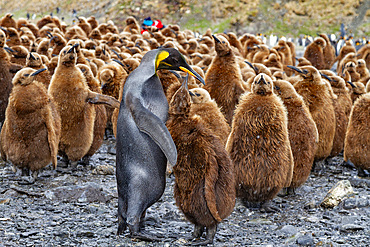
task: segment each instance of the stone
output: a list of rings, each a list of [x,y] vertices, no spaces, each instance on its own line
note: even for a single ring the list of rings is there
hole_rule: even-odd
[[[286,225],[282,227],[279,231],[281,233],[283,234],[281,235],[290,236],[295,235],[298,231],[299,230],[295,227],[291,225]]]
[[[97,184],[92,182],[85,185],[81,186],[82,185],[64,186],[49,190],[44,193],[47,199],[56,200],[67,202],[78,202],[82,203],[101,202],[105,203],[111,200],[114,197]]]
[[[333,188],[329,190],[323,201],[319,204],[323,207],[328,208],[332,208],[338,205],[344,198],[348,197],[354,193],[353,189],[349,181],[347,180],[342,180],[337,183]]]
[[[10,198],[0,198],[0,204],[9,204],[10,200]]]
[[[111,165],[100,165],[96,167],[92,172],[92,174],[101,175],[114,175],[115,173],[115,168]]]
[[[314,242],[314,240],[312,236],[312,234],[306,234],[297,238],[296,243],[302,246],[313,246]]]
[[[342,225],[340,229],[341,231],[346,232],[353,231],[364,230],[364,227],[360,225],[354,224],[344,224],[346,225]]]

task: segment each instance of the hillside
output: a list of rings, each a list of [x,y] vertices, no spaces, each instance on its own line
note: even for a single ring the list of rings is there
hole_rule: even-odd
[[[149,15],[154,19],[161,19],[163,23],[177,23],[186,28],[203,32],[209,27],[216,32],[231,31],[242,33],[249,32],[254,33],[259,32],[295,36],[302,34],[316,35],[317,31],[334,33],[339,31],[340,24],[344,23],[348,32],[360,36],[370,36],[370,1],[362,0],[300,0],[296,1],[284,0],[234,0],[226,1],[222,0],[210,1],[201,0],[197,1],[168,0],[162,1],[154,0],[150,1],[144,0],[63,0],[50,1],[42,0],[18,0],[16,5],[13,1],[1,1],[0,6],[0,15],[10,12],[14,14],[16,18],[25,17],[27,13],[37,19],[46,14],[52,13],[61,17],[65,17],[66,23],[72,23],[72,10],[77,10],[77,15],[86,16],[94,15],[101,21],[114,20],[118,26],[128,15],[132,15],[141,21]],[[57,6],[61,11],[56,13]]]

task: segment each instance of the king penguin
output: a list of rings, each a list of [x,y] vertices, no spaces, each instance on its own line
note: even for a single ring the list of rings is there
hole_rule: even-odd
[[[128,225],[131,237],[148,241],[156,240],[156,237],[141,231],[140,224],[145,216],[146,209],[159,200],[165,190],[165,177],[167,161],[173,166],[177,160],[177,152],[176,147],[168,130],[165,125],[168,115],[169,106],[160,81],[155,71],[162,69],[184,71],[195,77],[204,84],[204,80],[187,63],[184,57],[174,48],[163,48],[149,51],[143,57],[139,66],[129,75],[123,88],[121,104],[117,122],[116,163],[116,172],[118,195],[118,229],[117,234],[123,233]]]

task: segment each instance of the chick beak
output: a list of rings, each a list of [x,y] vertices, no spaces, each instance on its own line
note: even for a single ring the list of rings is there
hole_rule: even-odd
[[[37,59],[33,56],[32,52],[30,52],[29,55],[30,55],[30,59],[35,60]]]
[[[216,43],[221,43],[221,41],[214,35],[212,35],[212,36]]]
[[[320,75],[329,81],[332,81],[332,79],[328,76],[326,74],[320,73]]]
[[[35,72],[31,74],[31,76],[35,76],[42,72],[46,70],[46,68],[42,68],[44,69],[40,69]]]
[[[356,87],[352,82],[348,81],[346,82],[350,84],[352,88],[356,88]]]
[[[193,76],[194,77],[204,85],[205,85],[205,82],[203,78],[195,71],[188,65],[184,65],[186,66],[179,66],[179,69]]]
[[[291,69],[292,69],[301,74],[304,74],[304,72],[298,68],[294,66],[288,65],[286,66]]]
[[[264,85],[267,85],[267,83],[264,77],[263,78],[263,74],[261,74],[261,78],[260,78],[259,82],[261,85],[261,81]]]

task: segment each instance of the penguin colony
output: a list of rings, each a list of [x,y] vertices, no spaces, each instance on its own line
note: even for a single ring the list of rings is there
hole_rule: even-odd
[[[323,33],[314,39],[298,40],[307,44],[303,57],[296,57],[296,44],[283,38],[272,37],[268,43],[262,35],[245,34],[239,37],[232,32],[215,34],[210,29],[202,35],[188,30],[180,30],[179,25],[169,25],[161,30],[154,29],[141,34],[139,22],[133,17],[127,18],[122,32],[112,22],[100,23],[93,17],[87,18],[80,16],[74,25],[69,25],[55,16],[46,16],[35,23],[25,19],[16,20],[10,13],[0,19],[0,153],[2,158],[13,165],[18,174],[30,171],[30,182],[37,180],[37,171],[51,163],[56,168],[58,155],[74,166],[79,160],[85,163],[99,149],[105,134],[112,132],[117,136],[117,188],[148,193],[153,183],[142,189],[143,181],[133,182],[128,189],[123,184],[131,176],[124,168],[118,155],[126,152],[126,130],[121,127],[127,116],[132,116],[135,128],[132,138],[142,137],[159,156],[160,172],[164,174],[166,160],[174,166],[176,203],[187,219],[195,225],[193,235],[197,244],[212,243],[219,223],[232,212],[236,196],[248,205],[257,205],[268,211],[280,210],[268,203],[282,190],[292,193],[306,181],[315,162],[343,153],[345,162],[352,164],[357,168],[360,176],[368,176],[370,168],[370,131],[368,123],[370,114],[370,44],[365,40],[361,47],[354,46],[352,39],[341,37],[337,43]],[[124,200],[134,200],[120,195],[118,212],[119,218],[118,234],[124,233],[127,224],[132,237],[155,241],[155,236],[141,232],[140,224],[145,216],[145,210],[159,199],[164,190],[164,175],[150,181],[159,182],[157,194],[144,196],[142,201],[152,197],[151,202],[141,207],[127,205]],[[162,132],[158,133],[140,124],[138,115],[134,116],[138,103],[130,92],[144,92],[138,99],[143,107],[156,116]],[[151,74],[151,79],[161,83],[160,87],[137,88],[134,81]],[[135,149],[131,158],[140,164],[147,162]],[[159,98],[170,105],[158,107],[150,100]],[[125,101],[121,108],[131,100],[127,113],[121,113],[119,103]],[[200,80],[204,76],[205,86],[192,78],[184,78],[186,72]],[[162,52],[174,48],[181,52]],[[181,70],[179,75],[167,69]],[[124,214],[132,214],[126,223]],[[123,86],[129,80],[130,90]],[[206,231],[205,241],[199,240]],[[180,56],[185,61],[178,65]],[[147,64],[155,68],[149,71]]]

